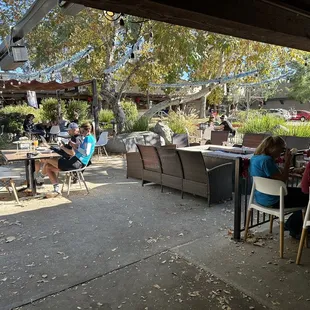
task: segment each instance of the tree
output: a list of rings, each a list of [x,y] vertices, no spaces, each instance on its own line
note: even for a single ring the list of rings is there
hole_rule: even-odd
[[[124,90],[132,85],[137,85],[141,90],[150,92],[156,88],[149,87],[149,83],[176,83],[186,74],[190,81],[196,81],[207,80],[255,68],[259,69],[260,76],[243,79],[243,82],[259,81],[263,77],[270,75],[273,71],[275,66],[284,67],[287,61],[301,53],[294,50],[202,31],[155,21],[144,20],[131,16],[121,16],[124,21],[124,27],[120,23],[120,19],[111,22],[106,19],[102,11],[87,8],[76,16],[65,16],[57,9],[53,10],[42,21],[26,38],[30,54],[30,61],[25,70],[38,69],[48,66],[69,57],[73,54],[89,45],[94,46],[94,51],[91,55],[90,63],[85,59],[77,63],[71,68],[66,68],[58,75],[58,79],[67,80],[77,76],[83,79],[97,78],[99,85],[101,102],[106,102],[112,106],[118,125],[118,132],[122,130],[124,115],[120,104]],[[183,95],[172,88],[164,89],[169,99],[153,107],[145,115],[149,118],[158,111],[172,105],[186,104],[193,100],[203,97],[207,98],[219,85],[215,83],[208,83],[196,91],[185,89]],[[5,0],[6,6],[13,9],[3,11],[1,17],[5,25],[10,25],[23,14],[18,11],[19,4],[23,7],[30,1],[22,0],[14,1]],[[137,42],[141,42],[133,54],[131,49],[137,47]],[[102,106],[96,108],[97,114]],[[111,70],[115,65],[117,70]],[[3,28],[0,35],[3,36]]]
[[[293,99],[297,100],[303,103],[309,101],[310,99],[310,71],[308,67],[308,65],[295,63],[294,62],[293,66],[296,70],[296,74],[292,77],[290,79],[289,92],[288,96]]]

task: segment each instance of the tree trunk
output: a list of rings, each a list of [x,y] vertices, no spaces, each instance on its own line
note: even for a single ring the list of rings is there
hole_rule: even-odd
[[[202,97],[203,96],[207,97],[211,92],[217,85],[213,84],[211,85],[203,88],[198,92],[194,94],[189,95],[183,98],[171,99],[166,100],[153,106],[152,108],[145,112],[142,116],[149,118],[150,118],[156,113],[168,107],[170,107],[187,103],[198,99]]]
[[[199,114],[200,119],[202,119],[206,118],[206,98],[207,98],[206,96],[202,96],[200,100],[201,100],[200,105],[200,116]]]

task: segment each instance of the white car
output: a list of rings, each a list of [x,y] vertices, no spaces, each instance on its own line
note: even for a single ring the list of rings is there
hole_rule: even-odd
[[[283,109],[269,109],[267,110],[266,111],[266,112],[272,114],[272,115],[280,117],[286,120],[286,121],[290,119],[291,118],[291,114],[287,110]]]

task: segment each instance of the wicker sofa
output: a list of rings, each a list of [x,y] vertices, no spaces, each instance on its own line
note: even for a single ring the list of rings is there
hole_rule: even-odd
[[[204,197],[208,199],[208,205],[225,200],[231,199],[233,188],[232,180],[233,166],[231,162],[221,158],[204,157],[201,152],[189,152],[172,148],[148,146],[137,144],[142,165],[141,172],[142,185],[149,182],[155,183],[161,185],[162,191],[164,187],[174,188],[180,190],[183,198],[184,193],[188,193]],[[127,169],[132,176],[132,167],[128,166]]]

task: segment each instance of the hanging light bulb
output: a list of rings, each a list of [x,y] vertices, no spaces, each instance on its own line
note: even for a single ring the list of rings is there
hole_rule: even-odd
[[[27,82],[30,84],[31,82],[30,77]]]
[[[72,70],[72,68],[70,64],[68,67],[68,72],[71,72]]]
[[[121,27],[124,27],[125,26],[125,22],[124,22],[123,18],[121,18],[119,23]]]
[[[3,89],[7,88],[5,86],[5,82],[2,87]]]
[[[149,35],[151,39],[153,36],[152,30]]]
[[[91,60],[90,56],[88,55],[87,54],[86,63],[89,64],[90,64]]]
[[[10,85],[13,85],[13,82],[10,82]]]
[[[23,83],[20,81],[18,81],[18,85],[21,85]]]
[[[130,58],[133,59],[135,58],[134,52],[132,52]]]

